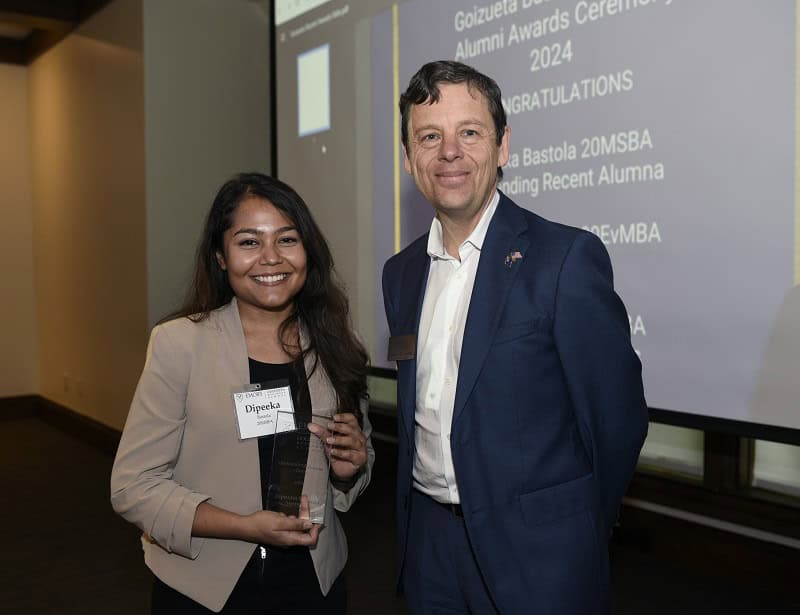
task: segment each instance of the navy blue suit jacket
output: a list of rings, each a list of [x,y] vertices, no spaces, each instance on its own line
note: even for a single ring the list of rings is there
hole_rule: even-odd
[[[522,209],[502,194],[483,244],[464,333],[451,434],[452,456],[467,530],[480,569],[500,613],[561,614],[603,613],[608,609],[608,539],[647,430],[648,415],[641,382],[641,365],[631,345],[629,323],[624,306],[614,290],[609,255],[595,234],[554,223]],[[383,273],[384,302],[391,336],[417,334],[430,261],[426,234],[386,262]],[[416,359],[398,361],[398,448],[397,514],[401,585],[404,554],[416,545],[406,543],[414,450]],[[515,251],[523,255],[508,266],[507,257]]]

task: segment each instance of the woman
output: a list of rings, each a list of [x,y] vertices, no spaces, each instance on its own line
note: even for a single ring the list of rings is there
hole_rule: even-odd
[[[131,406],[111,476],[112,505],[119,514],[142,529],[145,560],[155,575],[152,613],[245,613],[344,613],[346,597],[342,573],[348,552],[344,533],[334,510],[346,511],[368,483],[374,458],[366,409],[366,352],[349,328],[347,299],[334,278],[331,254],[325,240],[300,196],[286,184],[259,173],[237,175],[220,189],[209,212],[195,266],[194,280],[185,306],[170,319],[153,328],[146,363]],[[240,439],[232,393],[247,390],[249,384],[288,379],[295,408],[301,415],[333,408],[337,411],[327,427],[309,424],[308,429],[321,438],[330,461],[330,477],[323,525],[313,524],[306,518],[264,510],[274,436]]]

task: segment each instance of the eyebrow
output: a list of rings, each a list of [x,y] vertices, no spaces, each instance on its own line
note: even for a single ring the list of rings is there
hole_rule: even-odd
[[[241,234],[246,234],[263,235],[264,231],[260,229],[247,227],[238,230],[234,232],[233,236]],[[290,231],[297,231],[296,227],[292,226],[287,226],[276,229],[273,233],[278,234]]]
[[[477,125],[483,127],[487,126],[484,122],[477,118],[468,118],[457,123],[457,129],[466,125]],[[433,129],[434,130],[441,130],[440,126],[435,124],[426,124],[421,126],[413,128],[413,134],[417,134],[420,132]]]

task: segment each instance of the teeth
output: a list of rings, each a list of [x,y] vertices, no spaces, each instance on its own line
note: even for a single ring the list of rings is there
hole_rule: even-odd
[[[283,274],[264,275],[254,276],[254,280],[264,283],[272,283],[277,282],[283,280],[287,278],[289,274],[287,273],[281,273]]]

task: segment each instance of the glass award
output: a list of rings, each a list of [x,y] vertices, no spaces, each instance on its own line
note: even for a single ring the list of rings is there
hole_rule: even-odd
[[[323,523],[328,490],[329,472],[329,461],[324,448],[324,443],[307,429],[309,421],[326,427],[332,416],[333,410],[326,414],[316,414],[310,415],[291,412],[279,412],[274,442],[271,468],[267,489],[266,508],[270,510],[296,516],[300,515],[301,496],[306,496],[309,504],[310,519],[311,523]]]

